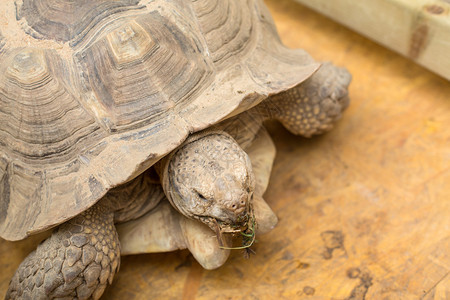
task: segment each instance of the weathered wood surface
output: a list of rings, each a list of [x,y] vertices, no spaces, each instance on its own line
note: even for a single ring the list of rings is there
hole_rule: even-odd
[[[222,268],[212,271],[204,271],[186,251],[163,254],[141,255],[122,258],[121,270],[105,294],[104,299],[369,299],[450,299],[450,127],[450,83],[405,59],[371,42],[300,5],[288,0],[267,0],[284,42],[290,46],[304,48],[319,60],[330,60],[349,69],[354,77],[350,90],[352,103],[334,131],[322,137],[303,139],[291,135],[277,124],[269,124],[278,152],[271,180],[265,198],[280,218],[277,228],[267,235],[258,237],[255,256],[246,261],[237,250]],[[0,242],[0,297],[4,295],[10,278],[22,259],[31,249],[30,242]]]
[[[446,0],[380,0],[376,1],[366,0],[357,1],[347,0],[336,0],[332,1],[326,0],[294,0],[314,9],[385,46],[402,54],[446,78],[450,80],[450,2]]]

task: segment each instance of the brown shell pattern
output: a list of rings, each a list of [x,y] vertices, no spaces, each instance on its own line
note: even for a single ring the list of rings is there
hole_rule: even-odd
[[[18,0],[1,2],[0,9],[0,29],[0,236],[10,240],[17,240],[61,223],[90,207],[110,189],[134,178],[184,141],[188,135],[248,109],[270,95],[287,89],[307,79],[318,67],[304,51],[286,49],[280,42],[270,16],[261,0],[178,0],[172,1],[152,0],[80,0]]]

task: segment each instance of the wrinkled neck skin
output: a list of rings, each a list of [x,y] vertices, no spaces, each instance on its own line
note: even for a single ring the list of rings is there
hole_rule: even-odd
[[[150,169],[145,172],[134,179],[110,190],[99,202],[100,202],[114,212],[114,223],[120,223],[139,218],[157,206],[158,203],[164,198],[164,194],[159,183],[159,179],[155,178],[156,174],[152,174],[152,170]]]
[[[246,230],[253,217],[252,200],[255,182],[249,157],[239,146],[233,138],[225,132],[216,130],[208,130],[193,135],[178,148],[169,155],[156,166],[166,195],[170,202],[180,213],[189,218],[198,220],[207,225],[218,234],[240,232]]]

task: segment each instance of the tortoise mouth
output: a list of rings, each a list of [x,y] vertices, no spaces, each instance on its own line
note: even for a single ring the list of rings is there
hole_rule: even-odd
[[[207,216],[195,215],[194,218],[200,221],[205,224],[212,229],[215,233],[217,237],[220,249],[245,249],[251,247],[255,241],[256,221],[252,207],[252,205],[250,205],[246,212],[238,217],[235,222],[230,222],[221,220],[217,218],[211,216]],[[243,239],[241,247],[236,247],[230,248],[224,247],[223,234],[241,235]]]
[[[216,216],[208,215],[194,214],[194,218],[200,221],[205,224],[209,227],[214,231],[219,231],[222,233],[238,233],[244,231],[248,228],[250,219],[254,215],[253,211],[253,207],[249,201],[244,210],[238,214],[230,214],[221,218]]]
[[[219,219],[215,217],[209,216],[195,215],[194,217],[211,228],[215,232],[219,231],[222,233],[238,233],[244,231],[248,228],[249,218],[250,220],[250,214],[246,213],[237,218],[236,222],[231,222]]]

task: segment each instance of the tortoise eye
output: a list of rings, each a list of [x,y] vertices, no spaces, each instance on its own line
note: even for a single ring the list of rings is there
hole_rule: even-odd
[[[200,193],[196,191],[195,192],[200,200],[205,201],[210,201]]]

